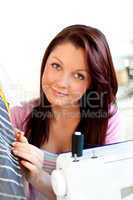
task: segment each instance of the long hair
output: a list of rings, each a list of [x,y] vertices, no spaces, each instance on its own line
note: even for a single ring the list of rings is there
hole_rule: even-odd
[[[109,118],[114,114],[115,110],[114,108],[112,114],[110,111],[111,106],[116,103],[116,95],[118,87],[117,82],[116,76],[109,47],[105,37],[102,32],[95,28],[84,25],[71,25],[71,26],[64,28],[61,32],[57,34],[55,38],[51,41],[46,50],[42,61],[40,77],[40,95],[39,99],[38,106],[34,107],[32,111],[26,120],[26,135],[30,143],[38,147],[44,144],[44,142],[48,141],[49,137],[50,116],[52,116],[52,112],[50,103],[44,93],[42,89],[42,79],[43,73],[45,69],[46,62],[50,54],[56,46],[65,42],[70,42],[76,47],[83,48],[85,53],[86,62],[90,72],[92,82],[91,86],[81,98],[80,101],[80,110],[81,118],[79,123],[75,130],[80,131],[84,134],[85,142],[85,147],[90,144],[91,145],[101,145],[105,143],[105,141]]]

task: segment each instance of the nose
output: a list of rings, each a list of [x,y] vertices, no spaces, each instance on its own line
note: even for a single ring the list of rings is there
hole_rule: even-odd
[[[70,78],[67,74],[63,74],[65,75],[60,76],[58,82],[57,83],[59,87],[64,88],[68,88],[70,84]]]

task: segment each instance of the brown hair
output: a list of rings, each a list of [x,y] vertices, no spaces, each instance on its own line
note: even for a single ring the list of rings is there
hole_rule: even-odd
[[[60,44],[66,42],[70,42],[77,47],[83,48],[85,52],[87,62],[91,76],[92,81],[91,88],[89,88],[80,100],[80,108],[81,118],[80,122],[75,130],[81,131],[85,137],[85,148],[88,144],[95,145],[101,145],[105,143],[106,132],[108,125],[108,120],[114,113],[117,110],[113,108],[114,112],[110,114],[110,105],[115,104],[117,88],[117,83],[116,76],[109,47],[105,37],[102,32],[95,28],[83,25],[73,25],[63,29],[50,43],[46,50],[42,61],[40,81],[40,93],[39,104],[32,111],[28,117],[26,123],[26,135],[30,143],[36,146],[40,147],[46,141],[48,141],[49,135],[50,115],[52,112],[50,104],[47,99],[42,89],[42,77],[48,57],[55,47]],[[43,113],[43,117],[38,117],[37,112]]]

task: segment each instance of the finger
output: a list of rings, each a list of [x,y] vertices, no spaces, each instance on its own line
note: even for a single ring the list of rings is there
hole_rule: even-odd
[[[12,150],[16,151],[14,150],[21,152],[25,152],[29,154],[29,156],[32,152],[33,154],[33,152],[29,144],[25,143],[17,142],[13,142],[12,145]]]
[[[26,137],[22,134],[20,134],[19,138],[19,142],[26,143],[28,143],[28,141]]]
[[[17,132],[16,133],[16,141],[18,141],[24,143],[28,143],[28,141],[26,137],[24,136],[24,132],[20,131],[19,131]]]
[[[29,154],[34,154],[34,156],[43,155],[43,151],[33,145],[28,143],[28,140],[26,144],[26,142],[13,142],[12,145],[13,148],[19,150],[20,151],[24,151],[28,153]],[[27,140],[26,137],[25,140]]]
[[[12,150],[12,152],[13,154],[21,159],[27,160],[29,162],[37,166],[42,167],[43,161],[43,155],[39,154],[35,151],[35,152],[28,148],[17,147],[13,147]]]
[[[20,135],[24,135],[24,132],[20,131],[19,129],[15,128],[15,133],[16,141],[19,141]]]
[[[12,151],[14,155],[19,157],[20,158],[27,160],[32,163],[36,165],[37,165],[41,166],[43,162],[43,151],[42,151],[36,147],[28,143],[15,142],[13,143],[12,144]]]
[[[35,152],[33,148],[31,148],[31,147],[28,143],[28,145],[25,143],[16,142],[12,143],[12,148],[11,148],[14,155],[19,157],[20,158],[28,161],[32,163],[36,163],[38,161],[36,161],[38,157],[38,155],[36,151]]]
[[[15,131],[16,133],[20,133],[24,135],[24,132],[16,128],[15,127]]]
[[[24,170],[27,170],[21,163],[22,160],[19,159],[19,165],[21,169],[22,175],[25,175],[26,171]]]
[[[30,162],[34,162],[34,158],[26,152],[17,150],[18,149],[12,149],[13,154],[18,157],[22,159],[26,160]]]
[[[23,166],[29,170],[30,171],[35,171],[36,169],[36,167],[31,163],[25,160],[21,160],[20,162],[22,165]]]

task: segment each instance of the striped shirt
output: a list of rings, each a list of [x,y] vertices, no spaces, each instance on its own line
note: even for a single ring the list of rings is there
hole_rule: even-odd
[[[20,167],[19,164],[18,159],[12,154],[11,149],[11,145],[15,140],[15,134],[10,121],[8,110],[8,103],[7,103],[4,95],[1,89],[0,90],[0,200],[13,200],[17,199],[22,200],[26,200],[26,196],[25,196],[23,180]]]

